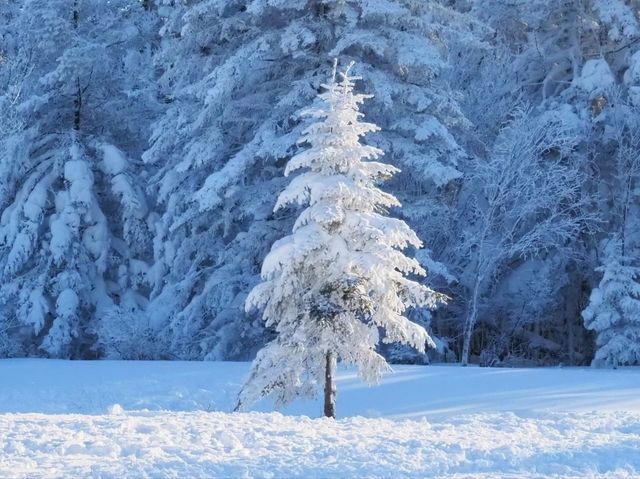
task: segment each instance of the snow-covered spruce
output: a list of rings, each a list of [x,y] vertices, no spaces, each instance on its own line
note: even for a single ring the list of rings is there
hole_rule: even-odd
[[[327,417],[335,417],[335,394],[334,375],[337,361],[356,366],[363,380],[375,384],[388,367],[385,359],[375,350],[380,341],[408,344],[421,351],[433,343],[425,329],[402,316],[409,306],[433,306],[446,298],[406,276],[426,274],[419,262],[402,254],[402,248],[423,246],[416,234],[401,220],[383,216],[389,208],[401,206],[395,197],[378,189],[375,184],[399,171],[394,166],[374,161],[384,153],[378,148],[362,144],[360,140],[367,133],[378,130],[376,125],[361,121],[360,105],[371,96],[354,93],[355,81],[361,78],[349,74],[353,63],[337,79],[335,65],[332,79],[319,96],[324,105],[305,111],[306,115],[319,119],[304,131],[300,142],[311,146],[294,156],[288,163],[285,174],[304,169],[277,198],[276,210],[291,204],[308,204],[295,223],[292,234],[276,242],[264,261],[262,271],[263,282],[256,286],[247,298],[246,309],[263,308],[266,325],[275,329],[277,337],[257,354],[249,380],[240,394],[238,407],[247,405],[266,395],[273,395],[277,405],[283,405],[300,395],[312,395],[324,382],[325,401],[324,412]]]
[[[640,245],[637,205],[640,192],[637,187],[640,176],[640,158],[638,154],[640,139],[638,118],[633,105],[614,97],[617,105],[609,115],[612,127],[606,140],[615,145],[616,151],[607,166],[610,173],[609,197],[606,204],[609,209],[609,230],[616,231],[608,239],[601,242],[602,260],[596,272],[601,274],[598,286],[592,290],[588,305],[582,313],[585,327],[597,333],[595,344],[596,350],[592,365],[616,367],[620,365],[640,365],[640,271],[637,252]]]
[[[7,66],[0,60],[0,116],[9,116],[0,120],[0,332],[0,356],[39,355],[68,358],[104,356],[135,358],[149,354],[144,325],[145,283],[151,235],[147,222],[151,210],[141,182],[146,178],[136,161],[146,142],[145,124],[155,105],[149,86],[150,64],[156,17],[137,3],[126,0],[104,1],[33,0],[0,6],[0,17],[10,19],[0,23],[1,50],[7,59]]]
[[[627,258],[622,255],[621,244],[619,238],[614,237],[606,244],[604,264],[597,270],[604,274],[598,287],[592,290],[589,304],[583,313],[585,326],[597,333],[596,345],[597,349],[593,362],[593,366],[601,366],[636,365],[640,364],[640,282],[640,268],[632,266]]]

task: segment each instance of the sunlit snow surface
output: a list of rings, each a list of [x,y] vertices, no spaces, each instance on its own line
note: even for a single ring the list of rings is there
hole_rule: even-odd
[[[263,414],[271,409],[267,402],[258,405],[254,413],[228,414],[249,364],[240,363],[126,362],[77,362],[42,360],[0,360],[0,477],[194,478],[205,477],[460,477],[477,478],[572,477],[640,478],[640,369],[602,370],[567,368],[539,369],[490,369],[449,366],[396,366],[379,387],[364,387],[350,371],[342,371],[338,383],[338,421],[315,419],[321,411],[319,402],[298,402],[281,413]]]

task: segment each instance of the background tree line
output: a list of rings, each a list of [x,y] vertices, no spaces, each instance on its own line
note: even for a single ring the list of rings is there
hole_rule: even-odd
[[[246,295],[259,281],[260,266],[273,242],[290,230],[297,215],[294,207],[272,212],[277,197],[287,184],[282,174],[308,121],[299,114],[313,103],[337,56],[345,63],[354,60],[364,79],[362,90],[374,95],[362,111],[382,129],[367,140],[386,152],[385,160],[402,170],[386,186],[404,205],[393,213],[408,223],[428,247],[415,253],[429,273],[427,285],[453,298],[446,308],[410,311],[410,318],[428,328],[438,346],[428,354],[432,360],[478,362],[488,365],[589,363],[594,357],[609,364],[637,362],[640,337],[637,281],[639,226],[640,25],[635,0],[461,0],[457,1],[385,0],[22,0],[0,2],[0,355],[93,358],[248,359],[272,336],[257,313],[244,313]],[[388,347],[383,354],[396,361],[423,362],[428,358],[400,347]]]

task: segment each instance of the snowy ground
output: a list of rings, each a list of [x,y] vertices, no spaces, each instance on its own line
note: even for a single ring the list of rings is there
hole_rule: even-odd
[[[343,372],[338,382],[338,421],[301,417],[302,413],[316,418],[321,408],[317,402],[299,402],[280,414],[259,412],[271,409],[268,403],[259,404],[254,413],[228,414],[248,364],[238,363],[120,362],[77,362],[30,360],[0,360],[0,478],[94,477],[98,478],[301,477],[378,477],[539,478],[640,477],[640,368],[614,371],[582,369],[485,369],[448,366],[398,367],[378,388],[364,388],[350,372]]]

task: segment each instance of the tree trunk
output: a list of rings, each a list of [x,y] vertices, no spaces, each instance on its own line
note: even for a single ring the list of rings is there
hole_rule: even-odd
[[[80,79],[78,76],[76,79],[76,93],[73,104],[74,104],[73,127],[76,132],[80,130],[81,115],[82,103],[82,90],[80,84]],[[79,20],[79,0],[74,0],[73,7],[73,28],[76,29],[78,28]]]
[[[336,389],[334,380],[334,376],[336,367],[336,360],[332,352],[327,352],[326,355],[325,374],[324,395],[324,416],[335,419],[335,411]]]
[[[74,0],[73,5],[72,17],[73,21],[73,29],[77,29],[79,21],[79,0]]]

